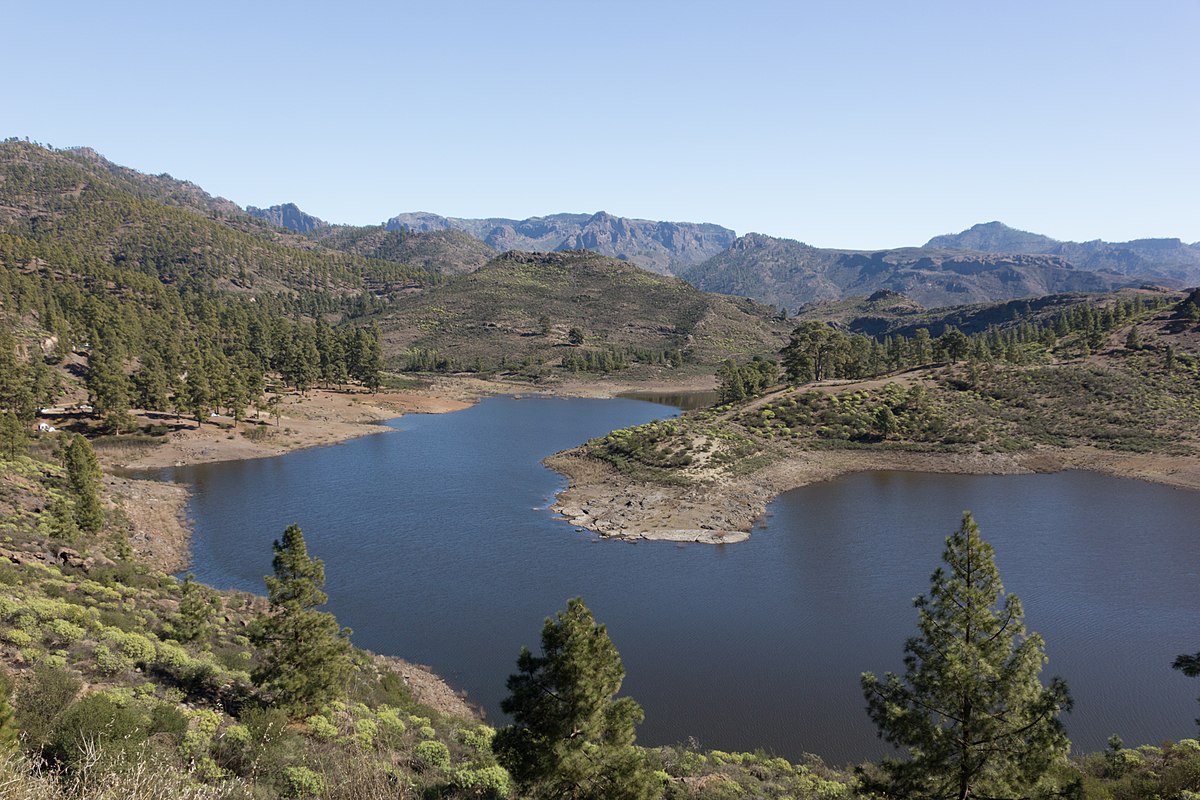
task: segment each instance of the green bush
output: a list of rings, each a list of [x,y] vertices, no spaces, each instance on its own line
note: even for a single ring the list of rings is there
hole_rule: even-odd
[[[68,707],[75,698],[82,685],[80,680],[63,668],[50,665],[40,665],[33,671],[33,675],[22,684],[15,697],[15,708],[18,726],[30,748],[40,748],[49,742],[57,719]]]
[[[485,766],[487,767],[460,769],[454,771],[450,782],[453,787],[474,797],[502,798],[513,797],[514,785],[511,777],[506,770],[498,765]]]
[[[325,791],[325,783],[322,777],[306,767],[300,766],[289,766],[282,769],[283,796],[287,798],[313,798],[320,797]]]
[[[110,696],[104,693],[93,693],[85,696],[68,708],[56,720],[48,749],[51,760],[69,767],[75,765],[83,756],[86,745],[94,745],[112,755],[128,752],[144,743],[150,717],[137,707],[120,705]]]
[[[450,754],[446,745],[439,741],[433,740],[427,740],[419,743],[414,749],[412,757],[412,766],[417,772],[444,771],[450,767]]]

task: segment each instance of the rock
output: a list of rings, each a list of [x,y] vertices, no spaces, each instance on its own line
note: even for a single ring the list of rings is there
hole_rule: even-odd
[[[83,569],[85,571],[91,568],[94,563],[93,559],[84,557],[77,551],[71,548],[60,548],[54,558],[59,565],[66,567]]]

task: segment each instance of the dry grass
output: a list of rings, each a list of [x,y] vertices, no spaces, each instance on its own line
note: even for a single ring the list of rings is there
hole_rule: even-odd
[[[250,796],[245,786],[238,782],[216,787],[197,785],[190,776],[162,758],[148,753],[127,763],[125,769],[115,769],[93,744],[86,748],[78,769],[69,773],[47,769],[15,750],[0,753],[0,796],[6,800],[230,800]]]

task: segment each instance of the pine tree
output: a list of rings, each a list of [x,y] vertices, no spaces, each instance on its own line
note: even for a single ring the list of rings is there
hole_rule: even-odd
[[[634,742],[636,725],[645,717],[639,705],[630,698],[613,699],[623,680],[625,668],[603,625],[598,625],[580,597],[574,599],[552,620],[547,618],[541,636],[542,656],[535,656],[524,648],[518,659],[518,673],[511,675],[506,683],[510,694],[500,706],[514,718],[514,724],[499,731],[492,746],[499,760],[521,787],[522,794],[534,798],[573,798],[577,800],[644,800],[656,795],[656,782]]]
[[[268,693],[276,703],[294,713],[299,714],[332,700],[343,690],[351,669],[349,629],[341,628],[332,614],[315,610],[328,600],[323,588],[325,579],[323,561],[309,557],[301,529],[295,523],[286,529],[281,540],[274,541],[273,575],[265,578],[271,612],[255,621],[250,638],[260,652],[260,661],[252,676],[254,683]]]
[[[175,401],[177,408],[190,412],[196,419],[198,429],[202,424],[204,419],[207,415],[212,399],[212,391],[206,370],[200,358],[196,357],[189,367],[182,390],[177,396]]]
[[[1180,671],[1185,675],[1191,677],[1200,677],[1200,651],[1195,654],[1183,654],[1177,657],[1172,665],[1173,668]],[[1200,725],[1200,717],[1196,721],[1197,725]]]
[[[151,352],[143,361],[141,368],[134,374],[133,381],[136,392],[136,402],[140,408],[155,411],[165,411],[167,407],[168,397],[172,389],[171,382],[162,358],[155,352]]]
[[[0,324],[0,410],[9,411],[21,418],[27,419],[32,418],[34,409],[34,399],[30,387],[30,380],[27,367],[17,356],[15,340],[4,326]]]
[[[866,777],[868,788],[898,798],[992,798],[1029,797],[1053,763],[1067,752],[1068,741],[1057,715],[1072,705],[1065,684],[1056,677],[1046,689],[1037,677],[1046,660],[1040,635],[1024,633],[1022,605],[1016,596],[1004,594],[990,544],[984,543],[969,512],[958,530],[948,538],[943,558],[947,566],[932,573],[930,595],[917,597],[919,635],[907,641],[904,679],[890,673],[881,681],[869,672],[861,680],[870,715],[884,740],[908,750],[909,761],[887,759],[881,764],[882,777]]]
[[[192,641],[207,635],[212,619],[221,606],[221,600],[210,588],[196,582],[192,574],[188,572],[182,584],[177,618],[174,625],[174,638],[180,641]]]
[[[134,423],[129,414],[129,381],[117,360],[109,356],[107,351],[98,346],[91,351],[88,360],[87,387],[90,400],[96,411],[103,420],[105,429],[115,434],[131,429]]]
[[[70,438],[63,452],[64,465],[66,469],[68,484],[75,503],[75,520],[79,527],[88,532],[97,532],[103,526],[104,516],[99,497],[101,473],[97,459],[88,440],[79,434],[74,434]]]
[[[24,427],[15,414],[9,411],[0,411],[0,456],[10,460],[16,459],[18,455],[23,455],[26,451],[27,438]]]

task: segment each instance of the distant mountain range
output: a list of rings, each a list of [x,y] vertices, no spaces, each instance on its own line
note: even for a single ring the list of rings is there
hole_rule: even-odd
[[[1145,280],[1134,276],[1077,269],[1062,256],[1041,254],[993,253],[925,248],[905,248],[877,251],[860,251],[817,248],[795,241],[751,233],[739,238],[726,252],[682,272],[679,276],[705,291],[739,295],[793,310],[802,304],[871,294],[883,288],[899,292],[929,308],[1066,292],[1096,292],[1137,285]]]
[[[546,252],[572,250],[587,250],[634,263],[658,274],[674,274],[721,252],[731,245],[736,236],[734,231],[714,224],[654,221],[618,217],[602,211],[594,214],[561,214],[517,220],[500,218],[468,219],[446,217],[424,212],[404,213],[389,219],[385,224],[388,229],[404,229],[421,232],[453,229],[466,232],[499,251],[518,250]]]
[[[924,246],[928,248],[998,253],[1016,253],[1058,255],[1078,269],[1116,272],[1121,274],[1167,278],[1189,283],[1200,281],[1200,242],[1187,244],[1176,238],[1141,239],[1125,242],[1107,242],[1100,240],[1081,242],[1061,241],[1045,236],[1018,230],[995,221],[976,225],[960,233],[934,237]]]
[[[520,220],[502,218],[466,219],[419,212],[401,214],[376,227],[331,226],[288,203],[268,209],[247,208],[247,212],[291,231],[303,233],[335,249],[455,274],[478,268],[496,252],[515,250],[542,252],[586,250],[627,261],[654,272],[682,277],[705,291],[737,295],[792,309],[809,302],[830,300],[887,289],[902,292],[928,307],[1006,300],[1051,293],[1108,291],[1153,282],[1175,287],[1200,283],[1200,243],[1187,244],[1178,239],[1145,239],[1122,243],[1061,241],[994,222],[979,224],[963,232],[934,237],[923,246],[872,251],[812,247],[797,241],[752,233],[738,238],[734,231],[714,224],[630,219],[607,214],[557,214]],[[399,246],[406,234],[443,236]]]

